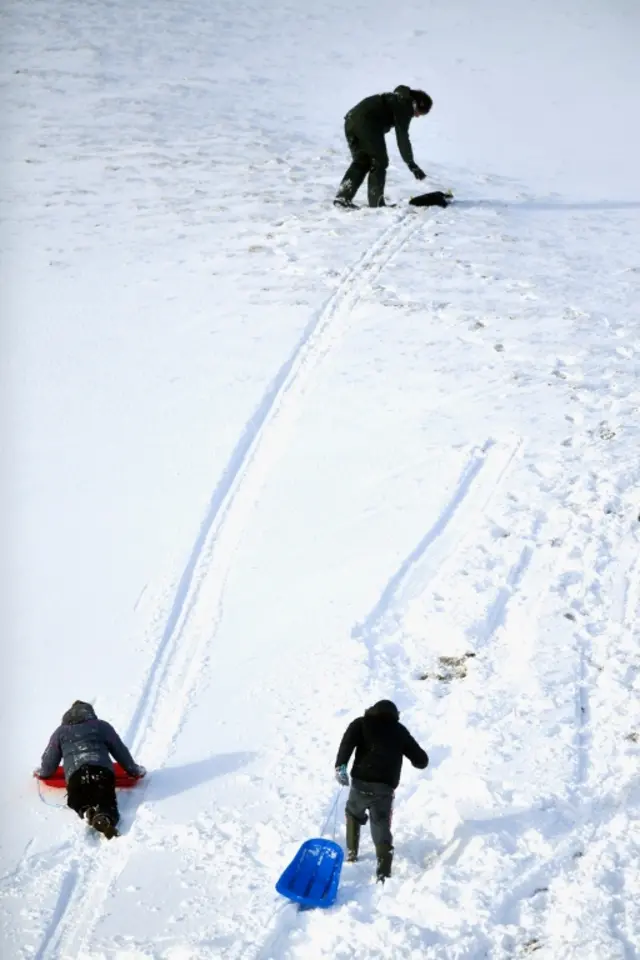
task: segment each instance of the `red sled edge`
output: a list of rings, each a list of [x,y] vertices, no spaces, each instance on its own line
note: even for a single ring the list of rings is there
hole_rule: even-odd
[[[124,771],[120,764],[114,763],[115,783],[116,788],[130,788],[136,785],[141,778],[131,776]],[[40,782],[54,788],[65,788],[66,784],[64,774],[63,767],[59,766],[53,775],[45,778],[41,777],[36,777]]]

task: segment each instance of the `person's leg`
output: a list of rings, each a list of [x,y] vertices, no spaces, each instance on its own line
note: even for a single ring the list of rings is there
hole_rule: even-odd
[[[368,152],[371,159],[368,181],[368,198],[369,206],[374,207],[385,206],[384,194],[388,164],[388,154],[383,132],[377,131],[370,131],[364,143],[364,147]]]
[[[358,857],[361,825],[349,814],[345,813],[346,823],[346,835],[347,857],[347,862],[356,862]]]
[[[345,808],[347,857],[349,862],[355,862],[358,856],[361,826],[365,825],[368,819],[367,814],[368,805],[370,798],[366,796],[352,784]]]
[[[383,788],[378,790],[370,805],[370,825],[372,837],[375,846],[377,859],[377,879],[382,881],[391,876],[391,869],[393,857],[393,838],[391,830],[391,825],[394,794],[392,788]]]
[[[371,164],[371,159],[367,152],[363,150],[359,138],[347,123],[345,129],[345,134],[352,158],[352,162],[344,175],[335,198],[339,202],[346,206],[351,205],[356,194],[370,170]]]
[[[94,801],[93,805],[96,809],[96,812],[106,815],[110,820],[114,827],[120,820],[115,787],[115,777],[111,770],[104,768],[94,768],[93,791]]]
[[[78,814],[80,818],[84,819],[87,809],[92,806],[92,792],[90,774],[92,768],[88,765],[83,765],[72,774],[67,783],[67,805]]]
[[[74,772],[67,784],[67,804],[72,809],[91,826],[109,838],[117,834],[116,827],[119,817],[115,787],[115,778],[113,772],[107,768],[93,765],[84,765]]]

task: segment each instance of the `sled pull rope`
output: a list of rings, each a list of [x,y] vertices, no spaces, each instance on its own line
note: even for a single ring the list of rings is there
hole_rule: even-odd
[[[44,804],[48,806],[55,807],[60,807],[61,805],[57,803],[53,803],[47,800],[43,793],[42,788],[41,781],[36,777],[37,783],[37,787],[40,801]]]
[[[328,827],[333,815],[333,831],[332,836],[335,841],[337,830],[338,804],[342,790],[342,786],[338,786],[334,800],[327,817],[320,831],[320,836],[323,836]]]

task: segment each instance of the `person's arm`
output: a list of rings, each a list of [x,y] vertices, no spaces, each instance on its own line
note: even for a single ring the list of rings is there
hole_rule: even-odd
[[[362,743],[362,718],[358,718],[350,723],[342,738],[336,759],[335,768],[335,773],[336,779],[341,786],[349,786],[349,777],[347,771],[347,765],[353,752]]]
[[[338,751],[335,764],[336,769],[342,766],[346,766],[356,748],[360,745],[362,737],[362,720],[359,718],[350,723],[345,732],[341,741]]]
[[[401,157],[410,169],[416,165],[414,159],[412,147],[409,135],[409,125],[411,117],[406,115],[406,111],[399,108],[395,110],[395,127],[397,144]]]
[[[428,766],[429,760],[427,753],[423,750],[407,729],[403,727],[404,732],[403,753],[415,768],[424,769]]]
[[[39,770],[36,772],[39,777],[44,778],[52,776],[56,771],[62,759],[62,751],[60,739],[60,728],[57,728],[50,740],[42,756]]]
[[[409,124],[411,120],[412,114],[408,114],[405,105],[403,104],[395,107],[395,123],[396,137],[399,151],[401,156],[416,179],[421,180],[425,179],[426,175],[417,164],[414,159],[412,147],[409,136]]]
[[[113,727],[105,721],[101,721],[102,730],[105,743],[109,751],[115,760],[121,765],[128,775],[135,777],[141,776],[141,768],[135,762],[130,752]]]

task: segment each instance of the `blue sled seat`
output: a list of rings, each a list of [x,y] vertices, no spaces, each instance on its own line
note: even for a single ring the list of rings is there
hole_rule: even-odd
[[[306,840],[297,852],[295,857],[282,874],[276,885],[277,892],[285,897],[306,907],[317,907],[326,908],[335,903],[344,855],[342,848],[334,841],[322,838]]]

